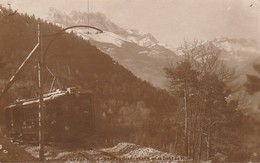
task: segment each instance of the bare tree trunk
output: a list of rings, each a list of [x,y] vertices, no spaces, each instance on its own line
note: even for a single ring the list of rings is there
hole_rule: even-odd
[[[203,105],[204,107],[202,100],[201,101],[202,97],[200,95],[200,105],[199,114],[198,119],[199,117],[199,121],[198,124],[199,122],[198,128],[199,126],[198,141],[199,141],[198,144],[198,161],[202,160],[201,159],[202,147],[202,138],[203,140],[202,136],[202,132],[203,132],[202,126],[203,122],[202,123],[203,113]]]
[[[187,93],[185,89],[184,92],[184,103],[185,117],[185,155],[187,156],[189,155],[188,150],[189,152],[188,136],[188,116],[187,101]]]
[[[198,157],[198,161],[202,160],[201,159],[202,149],[202,129],[200,129],[199,138],[199,146]]]
[[[209,132],[207,138],[208,136],[207,141],[207,159],[210,159],[211,157],[211,130],[209,127]]]
[[[206,137],[208,137],[207,141],[208,139],[207,146],[207,159],[210,159],[211,155],[211,140],[212,142],[211,136],[212,132],[211,134],[212,123],[211,125],[212,119],[211,111],[212,112],[211,108],[210,107],[209,110],[209,114],[208,112],[209,121],[210,121],[208,125],[208,136]]]
[[[212,125],[213,124],[209,123],[208,130],[208,136],[206,137],[208,137],[207,141],[208,139],[207,146],[207,159],[210,159],[211,157],[211,146],[212,138],[211,140],[212,135],[211,137],[212,132],[211,131]],[[209,113],[210,118],[209,116],[210,122],[212,121],[211,110],[210,108]]]
[[[176,150],[178,138],[178,127],[177,127],[175,136],[174,149],[175,154],[176,152]]]
[[[207,115],[207,110],[203,104],[203,109],[205,110],[204,115],[203,114],[203,110],[202,109],[202,114],[201,115],[203,115],[202,120],[201,123],[201,125],[200,130],[201,128],[200,137],[201,135],[200,140],[200,149],[199,158],[200,160],[203,152],[203,132],[205,131]]]
[[[198,139],[196,139],[196,135],[197,133],[196,129],[197,129],[198,118],[199,112],[198,108],[198,104],[197,102],[196,107],[194,119],[193,130],[192,141],[193,139],[192,146],[192,158],[195,159],[197,158],[195,158],[196,156],[196,145],[198,141]]]
[[[189,149],[189,153],[188,153],[190,158],[191,155],[192,157],[192,129],[193,125],[192,127],[193,123],[193,107],[190,107],[189,110],[190,111],[189,115],[189,119],[188,132],[188,139]]]

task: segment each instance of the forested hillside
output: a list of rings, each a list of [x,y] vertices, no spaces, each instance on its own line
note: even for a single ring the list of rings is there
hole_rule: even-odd
[[[190,62],[183,62],[172,68],[166,68],[166,72],[173,88],[171,93],[154,87],[149,83],[138,78],[129,71],[85,40],[71,32],[58,37],[46,53],[46,65],[57,78],[54,87],[60,89],[70,87],[76,87],[82,92],[90,90],[94,93],[97,122],[97,136],[104,145],[112,145],[121,141],[127,141],[149,146],[165,151],[186,155],[195,160],[215,159],[217,154],[226,156],[228,161],[246,161],[250,160],[252,149],[245,144],[246,134],[252,131],[245,125],[257,123],[249,117],[244,116],[237,108],[237,101],[227,101],[226,97],[230,94],[230,90],[224,81],[219,79],[219,76],[214,73],[199,74]],[[15,70],[22,62],[37,43],[37,23],[42,22],[42,34],[52,34],[61,30],[61,28],[41,20],[36,20],[34,16],[23,15],[18,13],[9,17],[11,11],[1,7],[0,18],[0,83],[2,89],[8,79],[14,74]],[[27,98],[37,96],[37,76],[36,65],[37,57],[36,55],[1,102],[1,108],[18,98]],[[44,73],[44,93],[49,91],[53,77],[45,68]],[[51,38],[44,37],[42,49],[43,52]],[[3,109],[1,109],[1,124],[4,124]],[[185,114],[185,108],[194,108]],[[188,101],[184,107],[183,96]],[[211,110],[210,118],[206,113]],[[186,92],[184,96],[182,91]]]
[[[90,90],[94,93],[97,116],[97,122],[100,128],[97,130],[108,137],[121,138],[127,141],[145,141],[149,144],[153,141],[148,139],[143,135],[136,136],[140,133],[145,134],[144,129],[150,130],[149,128],[151,124],[161,120],[166,116],[174,116],[177,108],[177,104],[174,97],[170,96],[165,90],[158,89],[152,86],[147,82],[135,77],[132,73],[103,53],[86,41],[72,33],[62,35],[56,39],[46,54],[46,64],[56,77],[55,88],[77,87],[82,92]],[[13,17],[7,15],[13,11],[2,8],[0,17],[1,29],[0,27],[1,83],[1,88],[3,88],[5,82],[14,74],[15,70],[22,62],[37,43],[37,25],[39,21],[32,16],[16,14]],[[36,67],[37,56],[35,56],[26,68],[2,102],[2,107],[18,98],[27,98],[37,96],[37,74]],[[42,21],[42,34],[53,34],[62,29]],[[44,73],[44,91],[48,92],[53,78],[45,68]],[[43,38],[43,45],[42,49],[45,49],[51,38]],[[3,115],[1,118],[3,124]],[[161,144],[155,141],[154,143]]]

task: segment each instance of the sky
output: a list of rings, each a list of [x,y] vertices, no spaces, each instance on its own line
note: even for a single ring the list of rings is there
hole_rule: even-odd
[[[150,33],[156,37],[160,42],[168,44],[174,47],[179,46],[184,40],[188,41],[197,40],[209,40],[220,37],[241,38],[255,38],[260,44],[260,0],[0,0],[0,4],[5,7],[8,7],[8,3],[10,3],[13,10],[18,9],[19,12],[25,12],[29,14],[33,14],[38,17],[43,17],[47,15],[50,7],[52,7],[64,12],[70,12],[71,10],[75,10],[83,12],[87,12],[89,7],[89,12],[103,12],[111,21],[120,26],[127,29],[137,29],[146,33]]]

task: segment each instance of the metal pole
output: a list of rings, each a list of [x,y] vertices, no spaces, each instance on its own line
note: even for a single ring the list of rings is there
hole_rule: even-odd
[[[41,26],[42,25],[38,24],[38,42],[40,46],[39,47],[39,52],[38,69],[38,78],[39,96],[39,157],[40,161],[44,161],[44,110],[43,97],[42,80],[42,73],[43,61],[43,57],[41,53]]]

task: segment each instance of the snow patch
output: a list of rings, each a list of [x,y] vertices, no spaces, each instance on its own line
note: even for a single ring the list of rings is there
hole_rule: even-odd
[[[127,31],[126,29],[127,33],[132,34],[133,34],[133,31],[128,29]]]
[[[126,39],[130,42],[138,43],[138,39],[136,37],[132,36],[128,36]]]
[[[150,47],[155,45],[150,39],[145,37],[145,38],[142,39],[137,43],[141,46],[146,47]]]
[[[85,37],[88,37],[96,41],[100,42],[113,44],[117,46],[118,47],[122,47],[123,42],[126,41],[126,40],[121,37],[120,36],[115,34],[111,32],[104,32],[100,34],[89,34]]]
[[[147,51],[141,51],[137,53],[141,54],[145,54],[150,52]]]
[[[161,42],[157,43],[157,45],[161,46],[169,50],[174,51],[176,50],[171,46],[167,44],[163,43],[159,43]]]

